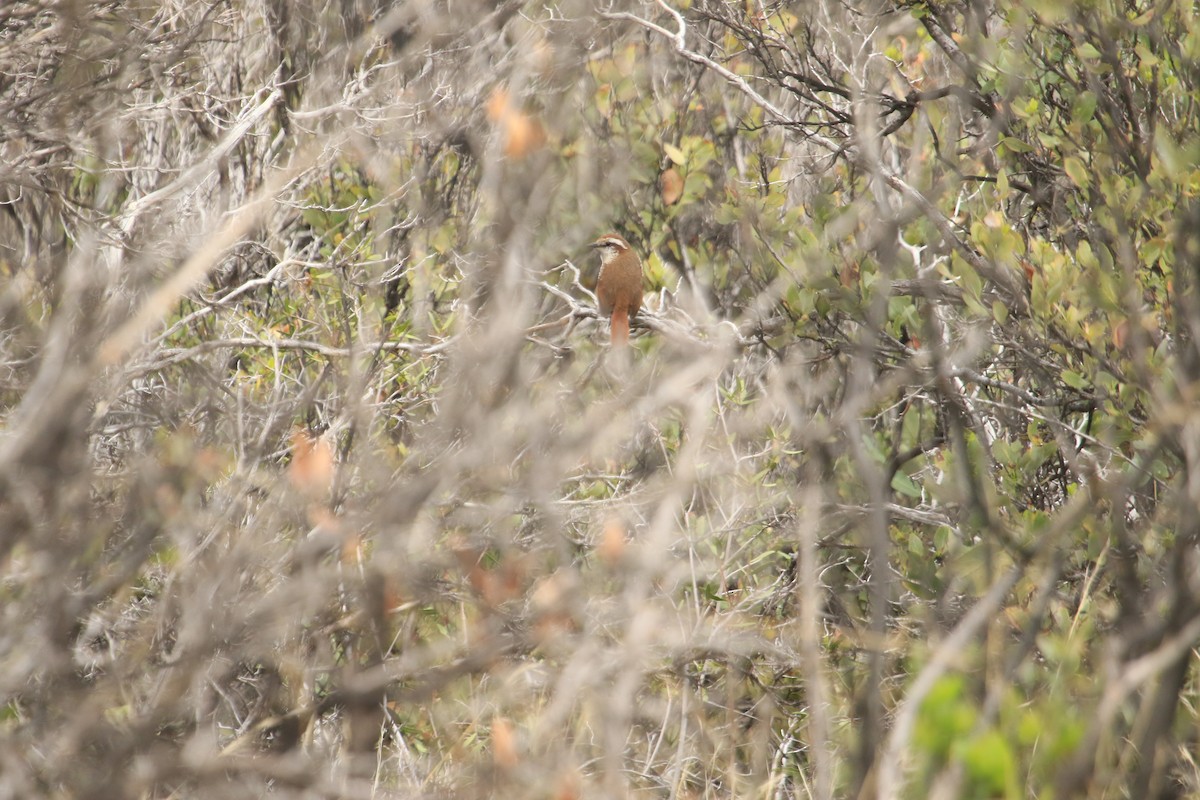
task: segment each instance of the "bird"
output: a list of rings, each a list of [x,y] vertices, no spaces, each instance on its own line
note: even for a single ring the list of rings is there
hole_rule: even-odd
[[[611,344],[616,347],[628,345],[630,319],[637,314],[642,304],[643,288],[643,268],[640,260],[630,244],[618,234],[608,233],[590,244],[591,248],[598,250],[601,258],[601,266],[596,287],[596,293],[601,313],[611,317],[610,328]]]

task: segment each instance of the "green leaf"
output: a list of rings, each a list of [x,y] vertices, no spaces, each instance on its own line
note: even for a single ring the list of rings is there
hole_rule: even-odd
[[[1087,383],[1082,375],[1077,372],[1070,370],[1063,370],[1061,374],[1062,380],[1069,386],[1078,390],[1085,390],[1087,387]]]
[[[673,163],[679,166],[684,166],[687,160],[683,151],[673,145],[668,143],[663,143],[663,151]]]
[[[895,474],[891,482],[891,488],[901,494],[911,498],[918,499],[922,497],[922,493],[921,489],[911,477],[907,473],[898,470]]]
[[[1044,147],[1053,150],[1057,150],[1063,141],[1057,135],[1051,134],[1044,131],[1039,131],[1036,135],[1039,143]]]
[[[714,220],[721,225],[728,225],[740,219],[740,213],[737,207],[732,204],[726,204],[717,207],[714,212]]]
[[[972,740],[964,749],[962,757],[968,780],[976,791],[968,793],[973,796],[1006,796],[1011,794],[1009,790],[1016,784],[1016,763],[1010,747],[1002,735],[994,730]]]
[[[1064,170],[1075,185],[1081,188],[1086,188],[1089,182],[1089,176],[1085,166],[1080,159],[1073,157],[1067,157],[1064,162]]]
[[[1090,269],[1098,266],[1099,262],[1088,240],[1081,240],[1077,246],[1076,257],[1080,266]]]
[[[1077,122],[1081,123],[1089,121],[1094,117],[1095,110],[1097,106],[1097,96],[1093,93],[1089,91],[1084,91],[1079,94],[1074,103],[1072,109],[1072,119]]]
[[[1034,148],[1022,140],[1012,137],[1005,136],[1000,139],[1000,143],[1011,152],[1021,154],[1031,152]]]
[[[974,727],[977,716],[975,710],[963,697],[965,689],[965,680],[961,675],[949,674],[940,679],[921,702],[918,714],[918,722],[913,732],[915,748],[931,755],[936,759],[944,758],[955,744]]]
[[[992,303],[992,310],[994,317],[998,323],[1002,325],[1006,322],[1008,315],[1008,310],[1006,305],[998,299]]]
[[[942,526],[937,528],[934,535],[934,545],[936,552],[941,553],[945,552],[950,542],[954,532],[948,527]]]
[[[956,259],[955,263],[956,273],[960,279],[961,286],[966,293],[969,299],[978,300],[982,295],[983,284],[981,279],[976,271],[960,259]]]
[[[875,462],[881,464],[885,463],[887,459],[885,454],[873,436],[868,433],[864,433],[861,438],[862,445]]]

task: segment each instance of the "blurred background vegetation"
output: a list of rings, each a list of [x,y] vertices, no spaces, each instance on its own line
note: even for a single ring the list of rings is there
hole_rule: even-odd
[[[0,11],[0,798],[841,798],[1199,797],[1196,647],[1200,634],[1200,20],[1182,0],[849,0],[839,3],[414,0],[13,0]],[[611,351],[591,293],[598,263],[584,245],[615,230],[643,255],[647,297],[627,359]]]

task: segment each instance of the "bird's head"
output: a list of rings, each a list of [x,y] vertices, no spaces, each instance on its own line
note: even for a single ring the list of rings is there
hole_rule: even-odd
[[[614,233],[610,233],[603,236],[590,244],[590,248],[598,250],[603,264],[607,264],[614,260],[624,253],[630,252],[631,248],[628,242],[620,236]]]

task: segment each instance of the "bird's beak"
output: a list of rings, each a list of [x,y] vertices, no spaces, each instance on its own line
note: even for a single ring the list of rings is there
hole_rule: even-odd
[[[605,245],[601,242],[597,241],[588,244],[588,249],[596,249]]]

